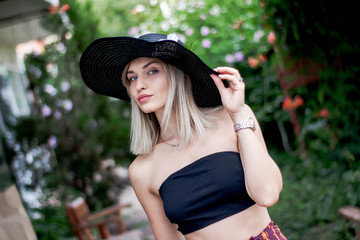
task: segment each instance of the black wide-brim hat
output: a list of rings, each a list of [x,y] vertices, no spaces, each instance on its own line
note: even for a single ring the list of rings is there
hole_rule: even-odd
[[[122,73],[126,65],[134,59],[141,57],[157,58],[166,63],[172,64],[182,70],[190,77],[192,85],[192,93],[197,106],[203,108],[220,106],[222,104],[219,92],[213,80],[209,75],[218,73],[209,67],[194,53],[185,47],[183,43],[173,34],[168,35],[153,33],[143,35],[138,38],[128,37],[111,37],[98,39],[91,43],[85,50],[81,57],[80,64],[80,69],[82,77],[86,85],[96,93],[124,100],[131,101],[125,87],[122,83]]]

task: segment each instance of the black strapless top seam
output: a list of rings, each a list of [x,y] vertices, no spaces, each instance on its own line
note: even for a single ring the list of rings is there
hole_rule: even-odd
[[[208,157],[212,157],[212,156],[225,154],[232,153],[239,154],[238,152],[232,151],[221,151],[219,152],[215,152],[204,156],[185,166],[176,171],[171,174],[163,181],[158,190],[160,192],[165,182],[166,182],[177,174],[178,174],[183,171],[190,167],[191,167],[197,163],[199,163],[208,158]]]

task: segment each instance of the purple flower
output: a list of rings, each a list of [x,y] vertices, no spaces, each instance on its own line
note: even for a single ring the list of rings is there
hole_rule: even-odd
[[[210,33],[210,29],[206,26],[202,26],[204,27],[201,27],[201,35],[206,36]]]
[[[70,111],[73,107],[73,104],[71,100],[68,99],[64,100],[63,105],[63,106],[66,111]]]
[[[63,92],[65,92],[69,90],[71,86],[69,82],[62,82],[61,84],[61,88]]]
[[[51,115],[52,111],[50,107],[46,105],[45,104],[42,108],[42,113],[44,117],[49,117]]]
[[[185,34],[188,36],[192,36],[194,32],[192,28],[188,28],[187,30],[186,28]]]
[[[57,140],[56,136],[53,135],[49,137],[51,138],[48,139],[48,143],[50,147],[55,148],[57,145]]]
[[[131,36],[137,36],[139,33],[139,28],[137,27],[133,27],[128,30],[128,34]]]
[[[260,38],[262,38],[264,34],[264,31],[263,30],[259,30],[255,32],[254,35],[254,42],[259,42]]]
[[[201,20],[206,20],[207,18],[205,14],[201,14],[200,17]]]
[[[58,110],[57,109],[54,113],[54,114],[55,119],[60,119],[62,117],[62,113]]]
[[[59,99],[58,98],[55,102],[55,106],[60,107],[62,106],[62,101]]]
[[[229,64],[233,63],[235,60],[235,59],[234,55],[229,54],[228,53],[225,57],[226,62]]]
[[[115,199],[116,195],[115,197],[115,192],[112,190],[108,190],[107,193],[107,197],[111,199]]]
[[[67,48],[64,44],[64,43],[61,42],[57,44],[56,47],[56,48],[59,52],[64,53],[66,52]]]
[[[57,92],[56,87],[55,89],[52,85],[48,84],[45,84],[44,91],[48,93],[48,94],[52,96],[56,95]]]
[[[236,61],[241,62],[244,60],[244,56],[242,52],[239,51],[235,53],[234,56],[236,60]]]
[[[204,39],[202,42],[202,46],[205,48],[210,48],[211,44],[211,41],[208,39]]]

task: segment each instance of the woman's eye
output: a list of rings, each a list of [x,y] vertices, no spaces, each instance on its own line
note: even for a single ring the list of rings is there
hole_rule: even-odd
[[[135,76],[131,76],[133,77],[128,77],[128,79],[131,83],[131,81],[134,81],[138,78]]]
[[[150,75],[158,73],[159,71],[155,69],[151,70],[149,72]]]

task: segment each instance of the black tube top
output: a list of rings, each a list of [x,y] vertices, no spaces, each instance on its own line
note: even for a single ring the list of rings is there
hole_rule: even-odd
[[[162,199],[166,215],[172,223],[178,224],[178,230],[185,235],[203,228],[207,226],[244,210],[251,206],[255,203],[249,196],[246,190],[244,175],[239,153],[227,151],[225,152],[218,152],[205,156],[173,173],[164,181],[160,187],[159,192]]]

